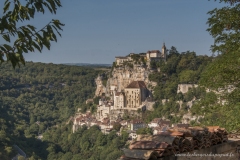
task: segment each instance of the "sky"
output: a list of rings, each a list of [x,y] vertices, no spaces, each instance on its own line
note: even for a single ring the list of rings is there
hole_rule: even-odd
[[[168,50],[172,46],[176,47],[179,52],[191,51],[195,51],[197,55],[211,55],[210,46],[214,43],[213,39],[206,30],[208,28],[207,19],[211,16],[206,13],[214,8],[223,6],[224,5],[212,0],[124,0],[61,0],[63,6],[58,9],[56,16],[49,13],[42,15],[36,15],[35,19],[27,23],[35,25],[37,28],[41,28],[52,19],[58,19],[65,24],[61,33],[63,37],[59,37],[57,43],[53,42],[50,50],[44,49],[42,53],[28,53],[24,54],[25,60],[28,61],[48,63],[87,63],[110,64],[114,61],[116,56],[125,56],[130,53],[141,53],[150,50],[161,50],[164,41]],[[6,43],[0,37],[0,44]]]

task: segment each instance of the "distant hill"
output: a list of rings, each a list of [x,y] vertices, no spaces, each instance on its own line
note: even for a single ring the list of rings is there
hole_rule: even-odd
[[[109,64],[98,64],[84,63],[63,63],[61,64],[67,65],[80,66],[96,67],[110,67],[113,65]]]

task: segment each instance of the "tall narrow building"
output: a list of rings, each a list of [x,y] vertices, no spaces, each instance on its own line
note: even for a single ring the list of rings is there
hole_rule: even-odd
[[[167,58],[167,50],[165,44],[166,43],[163,43],[162,50],[162,57],[164,60],[165,62]]]

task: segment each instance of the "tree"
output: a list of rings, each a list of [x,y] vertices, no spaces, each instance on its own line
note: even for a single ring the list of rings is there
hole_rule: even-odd
[[[211,46],[213,52],[218,52],[222,55],[217,56],[211,64],[207,66],[206,70],[201,76],[200,83],[208,87],[215,88],[221,87],[225,87],[230,84],[233,85],[238,86],[239,82],[239,69],[240,59],[238,58],[240,54],[240,17],[238,16],[240,13],[240,0],[220,0],[220,2],[224,2],[231,5],[218,9],[217,8],[209,12],[208,13],[212,16],[208,20],[209,28],[206,30],[213,36],[214,40],[214,45]]]
[[[179,75],[179,79],[180,83],[189,83],[187,84],[191,83],[189,84],[196,83],[196,78],[197,74],[196,76],[196,71],[190,70],[183,70]]]
[[[114,123],[113,128],[114,130],[119,131],[122,126],[119,122],[115,122],[117,123]]]
[[[215,8],[207,13],[211,15],[212,16],[208,19],[207,23],[210,27],[206,30],[212,35],[214,39],[214,45],[211,46],[212,51],[215,52],[225,53],[228,52],[238,49],[240,45],[239,40],[240,42],[240,16],[239,18],[240,10],[240,1],[238,0],[220,0],[220,2],[224,2],[227,4],[231,4],[220,9]]]
[[[147,134],[152,135],[153,133],[152,129],[150,128],[140,128],[135,132],[138,134]]]
[[[20,0],[9,1],[11,0],[5,0],[3,11],[3,15],[0,19],[0,34],[7,43],[0,45],[0,63],[5,61],[10,61],[13,67],[17,65],[20,67],[20,63],[25,65],[25,61],[22,53],[34,52],[35,50],[42,51],[44,47],[50,50],[51,42],[53,41],[57,42],[56,32],[61,37],[60,31],[64,25],[58,19],[53,19],[47,24],[40,29],[38,29],[34,26],[29,24],[28,25],[24,25],[25,22],[31,21],[36,13],[40,13],[44,14],[46,10],[50,11],[52,14],[56,14],[57,9],[62,6],[60,0],[26,0],[24,3]]]

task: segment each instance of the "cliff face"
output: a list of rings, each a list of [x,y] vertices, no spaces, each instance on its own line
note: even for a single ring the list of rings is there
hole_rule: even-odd
[[[106,93],[106,88],[103,84],[103,80],[102,76],[99,75],[95,80],[95,82],[97,87],[95,92],[95,96],[102,96],[103,93]]]
[[[151,85],[155,86],[155,82],[150,82],[148,78],[148,75],[151,73],[150,70],[142,66],[138,65],[134,65],[133,69],[127,66],[114,68],[112,72],[110,77],[108,78],[106,86],[103,85],[103,78],[100,76],[98,76],[95,80],[97,87],[96,91],[95,92],[95,96],[101,96],[103,92],[104,93],[108,96],[110,95],[111,86],[115,86],[116,87],[118,92],[119,92],[125,88],[129,84],[133,81],[144,81],[146,85],[146,86]]]
[[[115,86],[116,87],[118,92],[122,91],[128,85],[133,81],[144,81],[147,87],[150,83],[151,86],[151,83],[148,78],[148,76],[150,73],[149,69],[146,69],[145,67],[138,65],[134,65],[133,69],[127,66],[123,67],[114,68],[112,72],[112,77],[109,78],[107,84],[107,90],[106,90],[109,95],[111,88],[111,87]]]

